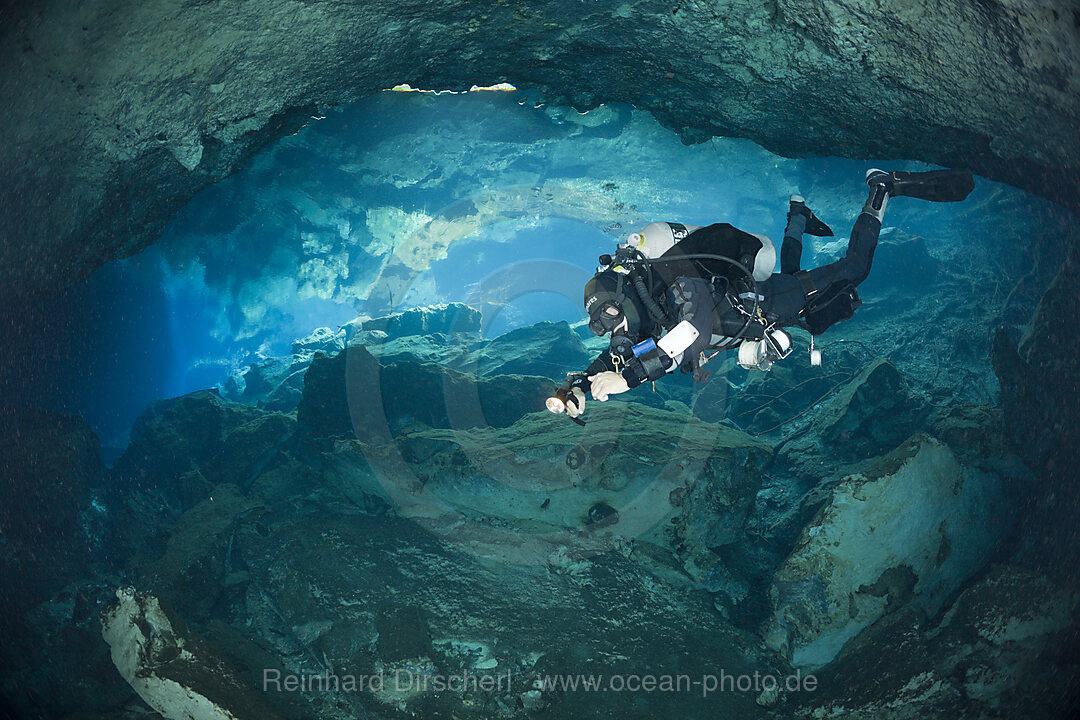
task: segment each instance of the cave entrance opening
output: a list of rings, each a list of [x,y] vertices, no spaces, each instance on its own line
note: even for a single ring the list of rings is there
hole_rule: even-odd
[[[78,292],[81,310],[115,321],[68,353],[72,389],[62,409],[83,412],[108,446],[122,441],[132,419],[151,399],[229,383],[229,378],[254,362],[288,354],[293,340],[321,327],[336,328],[351,321],[439,303],[466,302],[484,310],[481,332],[489,337],[544,319],[580,322],[580,289],[600,255],[650,221],[669,220],[700,225],[721,221],[780,240],[789,194],[801,193],[838,234],[836,239],[806,243],[805,267],[837,258],[864,197],[863,173],[871,161],[781,158],[746,140],[719,138],[688,147],[651,117],[628,106],[604,105],[585,113],[540,102],[534,94],[509,91],[448,94],[385,91],[346,108],[323,110],[301,132],[272,144],[236,174],[200,193],[175,217],[156,244],[138,256],[106,266]],[[1011,290],[1005,277],[1032,265],[1029,248],[1009,239],[1023,232],[1053,233],[1063,222],[1049,204],[1011,188],[982,183],[970,202],[957,205],[891,204],[883,241],[900,246],[913,238],[949,287],[990,287],[972,301],[988,303],[984,316]],[[871,277],[879,285],[850,327],[875,351],[918,369],[929,343],[913,329],[926,326],[927,310],[910,299],[902,251],[893,267]],[[1044,260],[1039,277],[1010,302],[1019,321],[1053,268]],[[983,376],[988,352],[964,335],[965,370]],[[903,170],[926,166],[875,160]],[[67,343],[62,329],[49,342]],[[125,296],[124,309],[106,299]],[[877,260],[888,269],[889,249]]]

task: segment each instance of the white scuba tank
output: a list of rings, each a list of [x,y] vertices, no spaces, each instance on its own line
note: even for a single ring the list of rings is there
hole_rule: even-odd
[[[658,258],[680,241],[702,226],[665,222],[654,222],[628,237],[627,244],[641,252],[648,259]],[[757,282],[761,282],[769,278],[775,268],[777,256],[775,247],[770,238],[763,234],[749,232],[763,244],[754,259],[753,267],[749,268]]]
[[[628,238],[627,243],[650,259],[658,258],[677,243],[702,226],[663,222],[653,222],[638,232],[631,234]]]

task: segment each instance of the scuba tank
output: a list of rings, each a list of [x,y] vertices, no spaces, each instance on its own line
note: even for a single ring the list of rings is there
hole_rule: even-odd
[[[704,228],[709,237],[710,252],[736,259],[751,270],[755,281],[761,282],[769,278],[776,266],[777,254],[775,246],[767,235],[742,231],[724,222]],[[626,245],[640,252],[646,259],[653,260],[659,258],[693,233],[704,227],[668,222],[654,222],[628,237]]]
[[[701,228],[700,226],[666,222],[654,222],[646,226],[638,232],[630,235],[627,240],[627,244],[642,253],[646,258],[651,259],[659,258],[672,247],[691,233]]]

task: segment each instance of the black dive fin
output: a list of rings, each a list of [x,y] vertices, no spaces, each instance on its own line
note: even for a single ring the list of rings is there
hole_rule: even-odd
[[[823,237],[833,236],[834,234],[831,228],[814,215],[807,207],[806,212],[808,215],[804,233],[814,236]]]
[[[971,172],[963,170],[953,170],[949,169],[925,172],[892,172],[886,186],[892,185],[888,192],[895,196],[903,196],[939,202],[956,202],[964,200],[974,188],[974,180]]]

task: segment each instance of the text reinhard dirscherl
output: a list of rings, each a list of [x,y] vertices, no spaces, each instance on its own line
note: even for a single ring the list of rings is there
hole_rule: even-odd
[[[784,676],[754,672],[750,674],[731,674],[721,669],[717,674],[702,674],[696,677],[686,674],[642,674],[630,673],[603,675],[580,674],[542,675],[533,679],[529,686],[547,692],[695,692],[705,696],[720,692],[749,692],[760,693],[764,691],[813,692],[818,688],[818,679],[812,674],[796,673]],[[428,692],[482,692],[509,691],[512,687],[513,675],[510,670],[500,674],[474,673],[467,671],[455,674],[438,674],[416,673],[404,669],[367,675],[335,674],[329,671],[319,674],[289,674],[277,669],[264,668],[262,692],[388,692],[409,693]]]

